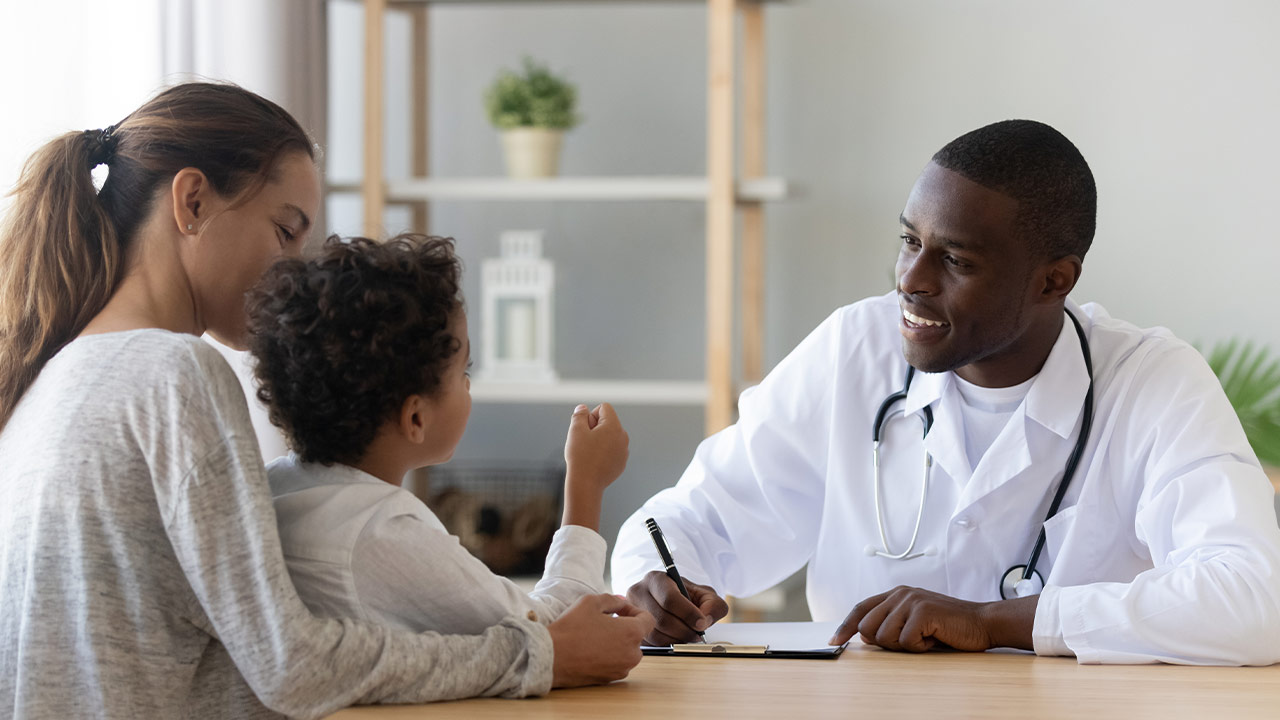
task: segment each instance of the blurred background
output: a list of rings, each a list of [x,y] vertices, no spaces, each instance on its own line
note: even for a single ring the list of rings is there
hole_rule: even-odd
[[[1079,0],[793,0],[764,6],[767,170],[792,182],[791,198],[765,205],[765,367],[772,367],[835,307],[891,289],[900,210],[916,177],[936,149],[961,133],[996,120],[1028,117],[1054,125],[1077,144],[1093,168],[1099,191],[1098,232],[1074,300],[1100,302],[1114,315],[1142,326],[1162,325],[1201,345],[1235,337],[1274,347],[1280,342],[1273,304],[1280,250],[1273,231],[1280,130],[1280,4],[1264,0]],[[382,132],[388,178],[410,176],[411,23],[392,11],[385,26],[386,121],[380,129],[363,127],[364,7],[358,0],[49,0],[39,3],[4,0],[0,17],[0,187],[11,187],[27,154],[55,133],[111,125],[165,84],[197,76],[234,81],[282,103],[310,128],[324,148],[323,168],[331,184],[360,182],[364,133]],[[431,6],[429,28],[430,176],[503,176],[502,150],[484,109],[484,92],[500,71],[533,56],[576,86],[582,123],[565,135],[559,173],[566,176],[702,175],[706,166],[707,9],[701,2],[458,2]],[[543,230],[543,254],[555,267],[553,366],[562,378],[699,380],[705,371],[705,213],[700,202],[432,202],[428,231],[458,238],[474,343],[481,337],[479,267],[499,252],[499,235],[514,228]],[[677,480],[704,433],[702,407],[618,404],[632,447],[629,469],[606,495],[602,534],[612,542],[618,527],[646,498]],[[545,464],[559,458],[573,403],[478,402],[456,459],[468,463]],[[359,193],[333,193],[327,198],[326,230],[353,235],[363,231]],[[389,206],[382,222],[387,233],[411,229],[408,209]],[[268,458],[282,449],[263,422],[260,431]],[[793,591],[782,608],[779,618],[804,615]]]

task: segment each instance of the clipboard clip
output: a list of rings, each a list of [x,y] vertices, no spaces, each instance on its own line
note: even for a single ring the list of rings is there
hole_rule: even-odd
[[[725,655],[763,655],[767,653],[769,645],[737,645],[726,642],[720,643],[688,643],[671,645],[672,652],[676,654],[695,654],[704,655],[708,654]]]

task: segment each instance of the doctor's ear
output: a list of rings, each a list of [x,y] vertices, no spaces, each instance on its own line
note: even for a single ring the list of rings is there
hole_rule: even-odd
[[[434,405],[421,395],[415,394],[405,399],[400,410],[398,422],[398,429],[403,438],[414,444],[422,444],[428,436],[434,413]]]
[[[1057,301],[1065,299],[1074,288],[1078,281],[1082,272],[1082,260],[1077,256],[1072,254],[1045,264],[1042,268],[1043,285],[1040,294],[1043,301]]]

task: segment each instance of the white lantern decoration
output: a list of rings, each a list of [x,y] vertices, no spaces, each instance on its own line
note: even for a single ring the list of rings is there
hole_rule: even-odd
[[[505,231],[500,238],[500,258],[483,260],[481,281],[483,336],[481,378],[486,381],[505,382],[554,382],[558,378],[551,365],[553,328],[552,318],[554,273],[552,262],[542,257],[542,231]]]

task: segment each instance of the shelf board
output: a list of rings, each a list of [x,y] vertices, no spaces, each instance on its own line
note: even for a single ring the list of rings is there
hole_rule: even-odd
[[[478,178],[412,178],[386,181],[386,191],[388,202],[404,202],[430,200],[512,201],[688,201],[705,202],[709,194],[709,180],[704,176],[587,177],[536,179]],[[781,200],[789,196],[791,188],[785,179],[774,177],[743,179],[737,182],[737,202],[748,203]],[[328,190],[335,192],[361,192],[358,183],[332,183]]]
[[[708,399],[707,383],[699,381],[642,381],[574,380],[545,383],[528,383],[504,381],[485,381],[477,379],[471,383],[471,396],[474,402],[484,403],[565,404],[587,403],[592,405],[607,401],[616,405],[702,406]]]

